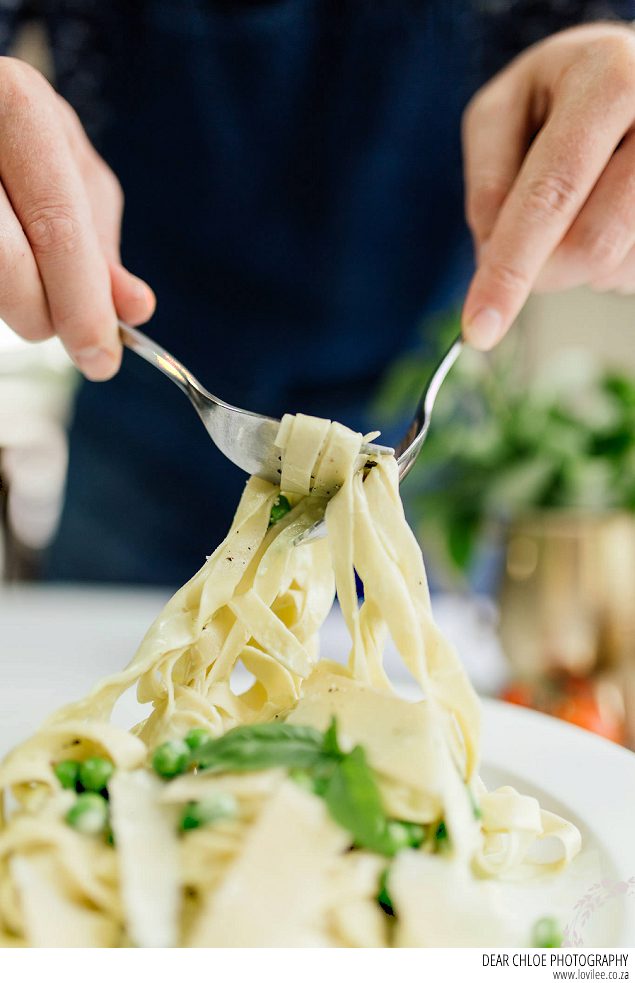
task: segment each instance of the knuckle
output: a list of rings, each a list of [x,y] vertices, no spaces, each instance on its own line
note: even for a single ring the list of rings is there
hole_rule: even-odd
[[[530,280],[528,274],[521,269],[512,264],[501,261],[487,263],[485,270],[489,281],[506,293],[515,293],[528,290],[530,284]]]
[[[479,89],[470,99],[464,109],[462,116],[462,124],[464,132],[480,122],[484,117],[496,112],[507,102],[501,94],[500,76],[495,76],[492,80]]]
[[[78,115],[75,109],[59,93],[54,92],[56,104],[64,119],[73,127],[81,129],[81,123]]]
[[[20,320],[20,324],[16,327],[12,322],[11,325],[16,332],[27,342],[34,343],[46,340],[54,336],[55,333],[50,321],[37,319],[28,315]]]
[[[551,173],[534,179],[527,188],[524,198],[524,204],[525,212],[532,217],[543,219],[567,214],[574,208],[578,200],[578,192],[574,183],[559,173]]]
[[[82,232],[81,225],[73,209],[70,205],[60,202],[43,205],[32,209],[23,225],[25,233],[34,250],[42,254],[71,253],[76,251],[82,239]]]
[[[105,163],[101,157],[97,156],[97,169],[104,186],[109,194],[114,205],[119,212],[123,211],[124,201],[124,193],[120,182],[109,166]]]
[[[481,175],[476,178],[468,196],[466,213],[469,225],[477,228],[490,219],[501,207],[507,196],[509,189],[508,183],[502,179],[492,175]]]
[[[635,90],[635,35],[631,35],[631,31],[619,30],[596,41],[596,50],[604,62],[604,73],[605,83],[610,85],[618,95],[625,90],[631,91]]]
[[[3,55],[0,59],[0,104],[5,112],[24,114],[30,111],[48,84],[42,75],[36,69],[19,59]]]
[[[64,341],[73,353],[85,348],[98,348],[104,343],[104,321],[92,315],[87,315],[76,309],[66,311],[56,312],[54,316],[54,326],[56,331]]]
[[[624,235],[614,230],[606,229],[598,232],[589,233],[582,239],[581,248],[587,263],[594,275],[601,277],[609,274],[621,263],[627,244],[624,239]]]
[[[3,86],[18,82],[22,83],[33,80],[39,76],[39,74],[36,69],[20,59],[9,56],[2,56],[0,59],[0,78],[2,78]]]

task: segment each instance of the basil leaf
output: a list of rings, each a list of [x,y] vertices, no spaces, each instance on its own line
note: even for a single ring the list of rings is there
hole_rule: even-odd
[[[209,740],[192,752],[191,763],[202,769],[214,772],[232,771],[237,772],[260,770],[277,767],[300,768],[311,768],[328,758],[324,750],[324,735],[312,727],[293,725],[285,723],[269,723],[235,727],[219,738]]]
[[[332,755],[337,758],[341,757],[342,753],[339,745],[338,734],[337,720],[334,715],[331,720],[328,728],[324,734],[323,743],[324,749],[327,753]]]
[[[363,748],[357,745],[351,752],[342,758],[336,767],[326,789],[324,797],[328,809],[333,819],[352,834],[354,845],[391,857],[398,850],[388,832],[386,815],[384,811],[378,786],[373,772],[367,762]]]

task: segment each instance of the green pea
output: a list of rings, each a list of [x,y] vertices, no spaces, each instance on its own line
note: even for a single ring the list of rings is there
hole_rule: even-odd
[[[61,786],[66,789],[75,789],[78,781],[80,767],[79,762],[72,760],[63,760],[54,765],[54,772]]]
[[[280,494],[274,503],[271,510],[269,525],[274,525],[279,521],[291,510],[291,506],[288,500],[284,495]]]
[[[562,933],[556,919],[550,916],[546,916],[537,920],[533,926],[532,935],[532,946],[539,948],[559,948],[562,944]]]
[[[153,754],[152,765],[156,773],[163,778],[169,779],[181,774],[187,769],[190,761],[190,749],[184,740],[172,740],[166,742],[158,747]]]
[[[222,819],[231,818],[237,814],[237,804],[235,798],[231,795],[224,793],[218,793],[214,795],[196,802],[190,802],[184,807],[180,824],[181,830],[186,831],[207,826]]]
[[[202,728],[194,728],[188,732],[188,733],[185,737],[185,742],[191,750],[195,750],[211,739],[210,733],[206,730]]]
[[[377,901],[381,908],[390,916],[394,916],[394,906],[388,890],[388,880],[390,868],[386,867],[383,871],[380,877],[379,886],[379,891],[377,897]]]
[[[416,849],[420,847],[425,837],[425,829],[421,825],[405,821],[391,820],[387,824],[387,832],[396,853],[400,849],[412,848]]]
[[[66,820],[68,824],[79,832],[88,835],[96,835],[104,832],[108,825],[108,818],[109,810],[108,805],[104,798],[95,792],[84,792],[79,795],[76,802],[69,810],[66,815]]]
[[[102,757],[95,756],[87,759],[80,764],[79,773],[79,780],[86,791],[96,792],[100,792],[105,789],[114,771],[114,767],[111,761]]]

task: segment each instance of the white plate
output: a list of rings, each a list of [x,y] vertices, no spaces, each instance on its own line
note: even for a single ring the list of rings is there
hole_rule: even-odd
[[[635,837],[632,832],[635,816],[635,754],[581,729],[534,711],[484,699],[483,734],[483,777],[489,787],[509,784],[538,798],[544,808],[555,812],[576,824],[583,835],[583,850],[568,872],[553,879],[549,894],[550,903],[558,912],[562,924],[579,934],[586,945],[635,947]]]
[[[484,699],[483,777],[490,788],[509,783],[520,791],[536,795],[542,805],[573,821],[583,831],[584,849],[568,873],[551,881],[548,889],[549,912],[545,911],[545,884],[535,886],[535,912],[558,914],[565,925],[580,931],[586,944],[635,946],[635,755],[580,729],[528,710]],[[0,625],[3,637],[0,685],[0,756],[32,730],[48,712],[88,691],[92,682],[122,666],[134,649],[145,627],[159,611],[163,598],[156,593],[130,592],[125,602],[122,593],[92,592],[74,593],[73,613],[61,602],[61,593],[49,592],[45,604],[41,596],[14,596],[0,595]],[[132,713],[129,700],[124,715]]]

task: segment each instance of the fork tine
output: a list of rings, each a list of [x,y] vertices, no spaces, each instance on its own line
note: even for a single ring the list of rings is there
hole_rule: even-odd
[[[395,455],[395,448],[390,447],[373,443],[366,443],[361,445],[360,449],[360,453],[367,456],[378,456]]]
[[[429,428],[432,410],[441,385],[463,349],[463,338],[459,335],[454,341],[439,363],[424,390],[411,423],[404,437],[394,452],[397,458],[400,482],[406,477],[413,465],[422,447]],[[322,519],[296,537],[293,542],[294,546],[302,545],[323,537],[326,531],[326,522]]]

